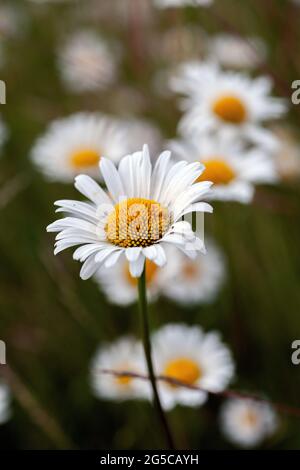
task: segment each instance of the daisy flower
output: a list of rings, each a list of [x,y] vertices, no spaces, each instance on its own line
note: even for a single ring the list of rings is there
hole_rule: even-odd
[[[9,420],[11,414],[10,409],[10,393],[8,388],[5,384],[1,383],[0,384],[0,424],[2,424]]]
[[[254,447],[262,443],[264,439],[268,437],[274,433],[277,427],[278,423],[276,415],[271,405],[251,399],[230,399],[225,402],[221,410],[220,421],[221,428],[225,436],[233,443],[242,447]]]
[[[271,153],[259,148],[260,147],[247,149],[238,139],[233,139],[232,135],[223,132],[216,135],[203,135],[200,140],[192,139],[173,140],[169,143],[174,155],[179,159],[185,159],[191,162],[195,161],[199,161],[206,167],[198,181],[207,180],[211,180],[214,184],[207,198],[212,200],[237,201],[243,203],[250,203],[254,195],[255,187],[253,185],[263,183],[273,183],[278,181],[278,177],[276,167],[273,159]]]
[[[124,337],[111,344],[107,344],[101,347],[96,353],[91,366],[91,385],[94,393],[97,397],[102,398],[120,401],[131,399],[146,398],[151,395],[148,383],[140,379],[135,379],[129,376],[118,376],[108,373],[100,372],[104,370],[122,371],[135,373],[146,374],[145,369],[145,363],[141,344],[131,337]]]
[[[62,48],[58,55],[58,64],[62,78],[69,90],[76,93],[89,92],[105,89],[113,83],[116,77],[117,69],[117,55],[111,48],[105,40],[92,31],[80,31],[73,34]]]
[[[164,281],[162,284],[162,294],[174,301],[185,306],[190,306],[201,303],[208,303],[214,300],[224,280],[225,274],[225,265],[223,256],[219,249],[211,241],[206,243],[207,251],[206,256],[198,255],[196,259],[192,260],[185,257],[182,253],[177,250],[173,250],[170,258],[170,262],[163,268],[164,272]]]
[[[222,33],[210,39],[208,45],[208,56],[225,67],[238,69],[245,68],[254,68],[261,64],[266,58],[266,45],[260,38],[251,38],[245,39],[236,35]]]
[[[193,390],[163,381],[159,382],[160,399],[165,410],[170,410],[178,404],[193,407],[201,405],[207,400],[209,394],[205,391],[219,392],[225,389],[233,377],[234,371],[234,366],[230,351],[221,341],[218,333],[214,332],[206,333],[199,327],[182,324],[169,324],[164,326],[152,336],[153,352],[153,359],[155,367],[156,375],[169,377],[183,382],[188,385],[202,387],[204,391]]]
[[[182,103],[185,113],[179,125],[180,130],[186,135],[197,134],[207,131],[217,131],[221,129],[225,129],[230,132],[248,139],[252,142],[274,148],[276,141],[270,131],[260,126],[268,120],[279,118],[284,112],[286,108],[283,100],[271,96],[272,81],[267,77],[261,77],[253,79],[243,74],[229,71],[225,72],[220,69],[218,65],[211,63],[200,63],[195,61],[186,63],[179,67],[178,73],[170,78],[170,85],[173,90],[187,96]]]
[[[134,277],[140,277],[144,268],[145,258],[162,267],[167,261],[164,246],[171,244],[180,248],[187,256],[195,257],[199,251],[204,251],[204,242],[196,236],[188,222],[180,220],[184,214],[191,212],[212,212],[211,206],[200,201],[211,186],[210,182],[195,183],[204,169],[201,164],[182,161],[175,164],[170,164],[170,152],[162,152],[153,169],[147,145],[141,151],[123,157],[117,170],[111,160],[101,157],[100,168],[108,190],[108,194],[92,179],[86,175],[80,175],[75,178],[75,187],[89,199],[89,203],[66,200],[57,201],[58,212],[66,212],[69,216],[56,221],[47,227],[48,232],[59,232],[56,238],[55,255],[66,248],[83,245],[75,250],[73,258],[84,263],[80,273],[81,279],[88,279],[103,265],[107,268],[113,266],[119,259],[122,254],[129,262],[130,274]]]
[[[208,6],[212,4],[214,0],[154,0],[154,4],[159,8],[169,8],[176,7],[195,6],[193,7],[202,6]]]
[[[105,294],[111,303],[121,306],[127,306],[137,301],[138,295],[138,288],[137,279],[130,274],[128,261],[125,257],[120,260],[120,262],[109,268],[100,268],[96,273],[94,277],[100,288]],[[153,262],[149,260],[146,260],[146,280],[148,301],[154,301],[161,289],[161,284],[163,281],[163,277],[162,268],[160,268]]]
[[[73,181],[74,177],[83,171],[91,176],[99,176],[99,170],[98,164],[102,156],[105,155],[113,161],[117,163],[126,152],[132,151],[132,136],[137,136],[138,132],[137,125],[130,125],[121,121],[99,113],[78,113],[68,117],[57,120],[51,123],[45,134],[38,139],[33,148],[31,154],[31,159],[48,179],[54,181],[68,182]]]

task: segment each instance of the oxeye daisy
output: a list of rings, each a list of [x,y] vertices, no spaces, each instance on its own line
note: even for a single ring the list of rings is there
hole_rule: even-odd
[[[96,353],[91,366],[91,383],[94,393],[97,397],[102,398],[120,401],[124,400],[150,397],[150,388],[148,383],[140,379],[136,379],[129,376],[119,376],[102,371],[129,372],[141,374],[145,375],[145,364],[143,354],[142,345],[131,337],[124,337],[110,344],[103,345]]]
[[[136,278],[131,275],[129,268],[129,261],[124,257],[120,261],[110,268],[100,268],[96,273],[94,277],[100,288],[105,294],[111,303],[122,306],[127,306],[137,301],[138,295],[138,283]],[[163,272],[163,268],[159,268],[155,263],[147,259],[145,264],[146,274],[146,283],[148,300],[150,301],[155,300],[160,291],[164,276]]]
[[[132,151],[131,137],[143,132],[137,129],[137,124],[129,124],[100,113],[77,113],[75,114],[52,122],[46,131],[45,134],[38,138],[31,152],[31,157],[33,161],[49,180],[67,182],[73,181],[74,177],[83,171],[91,176],[99,176],[99,162],[104,154],[115,163],[119,162],[124,153]]]
[[[223,33],[211,38],[208,43],[208,55],[209,57],[225,67],[238,69],[249,68],[249,69],[254,68],[261,64],[266,59],[266,44],[259,38],[244,38],[236,35]]]
[[[154,0],[154,4],[158,7],[163,9],[166,8],[178,7],[193,6],[195,7],[200,6],[208,6],[212,4],[214,0]]]
[[[112,50],[112,48],[106,41],[93,31],[85,30],[74,33],[69,39],[58,53],[58,65],[63,80],[67,88],[74,93],[93,92],[97,90],[105,89],[113,83],[116,77],[119,51]]]
[[[243,203],[248,203],[252,200],[255,188],[254,184],[267,183],[273,183],[278,181],[278,176],[274,160],[271,153],[262,148],[256,147],[248,149],[244,146],[240,140],[234,139],[226,133],[219,133],[218,135],[204,136],[200,139],[184,139],[170,142],[170,146],[176,158],[191,161],[199,161],[203,164],[205,168],[198,181],[211,180],[214,184],[207,198],[213,200],[236,201]]]
[[[169,324],[164,326],[153,335],[153,360],[157,375],[170,377],[191,386],[203,387],[204,391],[194,390],[164,381],[159,381],[159,391],[163,409],[170,410],[178,404],[192,407],[202,405],[207,399],[208,395],[206,391],[219,392],[225,389],[233,377],[234,371],[234,366],[230,351],[221,341],[218,333],[214,332],[206,333],[199,327],[180,324]]]
[[[220,251],[212,241],[206,242],[207,252],[205,256],[199,255],[193,260],[186,258],[182,253],[177,250],[173,250],[170,260],[165,267],[163,273],[162,294],[172,300],[185,306],[191,306],[201,303],[208,303],[214,300],[224,280],[225,274],[225,265],[222,253]]]
[[[274,433],[278,425],[277,415],[270,404],[252,399],[237,399],[231,399],[226,401],[221,409],[220,420],[221,429],[228,440],[239,446],[247,448],[257,446]]]
[[[1,383],[0,384],[0,424],[4,423],[9,419],[11,414],[10,409],[10,393],[8,388],[5,384]]]
[[[134,277],[140,277],[143,271],[146,258],[162,267],[167,261],[164,247],[170,244],[179,248],[190,257],[195,257],[199,251],[204,251],[204,242],[193,232],[189,222],[180,220],[188,212],[212,212],[211,206],[199,201],[204,197],[211,185],[208,181],[195,183],[203,171],[203,166],[198,162],[188,164],[185,160],[170,165],[170,152],[162,152],[152,170],[148,147],[144,146],[143,150],[127,156],[122,159],[117,170],[112,161],[105,158],[100,159],[100,169],[108,190],[108,194],[92,179],[86,175],[80,175],[75,178],[75,187],[88,198],[89,202],[62,200],[55,203],[58,207],[57,211],[68,213],[67,217],[56,221],[47,227],[48,232],[59,232],[56,238],[55,253],[77,245],[83,245],[74,252],[73,258],[84,263],[80,273],[81,279],[88,279],[103,265],[107,267],[113,266],[119,259],[124,254],[129,262],[129,273]]]
[[[270,131],[261,127],[266,121],[280,117],[284,112],[286,108],[284,101],[271,96],[272,81],[266,77],[260,77],[253,79],[242,73],[223,71],[214,63],[200,63],[195,61],[186,63],[179,67],[178,73],[171,77],[170,83],[172,90],[187,96],[182,103],[185,113],[179,125],[180,130],[185,134],[200,134],[205,131],[217,131],[221,129],[225,129],[230,132],[248,139],[253,142],[273,149],[277,142]]]

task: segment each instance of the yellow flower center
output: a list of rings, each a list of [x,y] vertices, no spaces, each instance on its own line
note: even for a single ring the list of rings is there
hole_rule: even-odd
[[[145,263],[146,269],[146,282],[147,286],[151,285],[155,278],[157,273],[158,267],[156,264],[148,259],[146,259],[146,265]],[[125,275],[126,279],[129,283],[131,285],[135,287],[137,286],[138,280],[137,278],[131,276],[128,264],[126,264],[125,269]]]
[[[213,104],[212,110],[220,119],[229,123],[235,124],[239,124],[243,123],[246,119],[247,115],[247,111],[245,106],[241,99],[233,95],[223,95],[216,100]]]
[[[163,237],[172,222],[172,218],[167,209],[162,207],[157,201],[139,198],[130,198],[122,201],[116,205],[108,217],[105,228],[107,240],[113,244],[124,248],[133,247],[146,247],[153,244]]]
[[[132,377],[130,376],[123,375],[121,376],[116,377],[116,379],[117,383],[121,386],[127,386],[131,383],[132,379]]]
[[[225,185],[231,182],[235,178],[235,174],[232,168],[228,164],[228,163],[220,159],[216,158],[217,159],[205,160],[201,161],[205,165],[205,169],[198,179],[197,182],[204,181],[211,181],[215,184]]]
[[[198,277],[198,267],[195,262],[191,261],[186,261],[183,266],[183,269],[182,267],[184,277],[190,280],[192,280]]]
[[[164,375],[185,383],[189,385],[193,385],[202,375],[202,371],[199,365],[195,361],[185,357],[181,357],[169,362],[166,366],[164,370]],[[178,385],[170,384],[173,387]]]
[[[244,425],[251,428],[256,426],[258,422],[258,414],[251,410],[249,410],[245,412],[245,413],[242,420]]]
[[[86,148],[87,149],[83,149],[75,151],[71,156],[71,163],[74,168],[83,168],[92,167],[96,166],[99,162],[100,161],[100,157],[99,153],[95,150]]]

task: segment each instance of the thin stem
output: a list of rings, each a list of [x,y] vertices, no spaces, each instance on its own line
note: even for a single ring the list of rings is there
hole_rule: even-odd
[[[139,302],[139,306],[142,324],[143,336],[143,342],[149,377],[153,393],[153,403],[158,415],[166,440],[169,449],[174,450],[175,448],[173,439],[168,423],[167,419],[162,407],[160,400],[159,394],[157,388],[156,381],[152,359],[151,349],[150,332],[148,317],[148,313],[146,291],[146,280],[145,267],[143,272],[138,282]]]

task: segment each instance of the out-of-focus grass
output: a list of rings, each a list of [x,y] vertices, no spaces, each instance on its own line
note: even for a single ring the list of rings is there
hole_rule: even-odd
[[[28,153],[35,138],[52,119],[80,110],[98,110],[123,115],[130,114],[132,109],[123,109],[115,97],[123,86],[133,88],[141,99],[140,116],[152,118],[168,137],[175,135],[177,117],[176,98],[156,96],[151,85],[153,74],[161,64],[151,46],[152,38],[179,24],[197,24],[212,33],[228,30],[248,36],[258,35],[268,42],[269,62],[260,70],[274,75],[277,94],[289,96],[291,82],[300,77],[299,12],[290,1],[219,0],[212,9],[188,9],[177,14],[155,12],[141,31],[143,55],[138,63],[130,28],[126,23],[119,23],[112,12],[111,19],[88,19],[89,1],[76,2],[72,5],[42,5],[20,2],[14,2],[24,9],[26,24],[25,33],[7,42],[8,58],[6,67],[0,74],[7,84],[7,103],[1,110],[10,129],[10,137],[0,161],[0,183],[2,188],[16,177],[26,178],[26,186],[0,209],[0,337],[7,342],[8,363],[34,401],[25,406],[17,386],[11,422],[0,428],[0,448],[52,448],[66,445],[59,434],[52,433],[35,418],[37,403],[64,433],[64,437],[80,448],[140,448],[161,446],[156,419],[149,404],[136,402],[121,404],[99,401],[92,396],[89,386],[89,362],[99,343],[129,332],[138,334],[139,326],[136,308],[122,309],[108,305],[92,281],[82,282],[78,278],[79,267],[67,252],[54,259],[52,251],[53,237],[45,233],[45,226],[54,219],[53,202],[59,198],[75,197],[76,193],[71,186],[46,183],[29,162]],[[219,329],[232,350],[237,364],[236,388],[263,392],[272,399],[299,406],[300,380],[299,369],[290,363],[291,342],[300,336],[300,303],[299,184],[259,188],[254,205],[215,204],[215,214],[206,218],[206,233],[213,235],[224,250],[227,259],[228,279],[220,295],[212,305],[185,310],[163,300],[151,307],[152,322],[155,327],[174,320],[200,324],[206,329]],[[119,83],[107,92],[81,96],[68,95],[62,87],[55,66],[55,52],[69,31],[88,24],[122,42],[124,50],[124,60]],[[177,408],[169,416],[180,447],[207,448],[228,448],[218,431],[217,414],[220,400],[214,398],[202,409]],[[275,448],[294,448],[300,446],[299,420],[283,417],[280,432],[265,446]],[[293,106],[287,119],[298,134],[300,107]],[[113,11],[119,1],[109,2]]]

